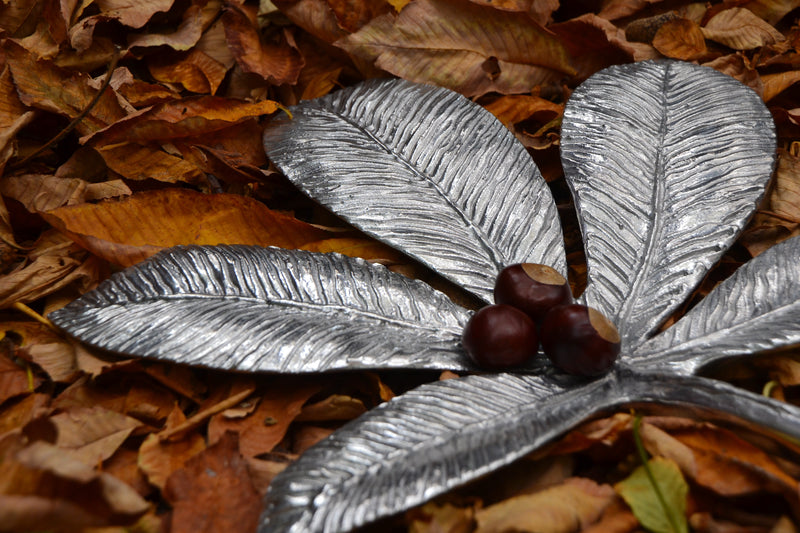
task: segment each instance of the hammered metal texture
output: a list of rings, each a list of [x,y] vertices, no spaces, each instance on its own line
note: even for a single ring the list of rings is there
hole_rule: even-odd
[[[771,115],[756,93],[730,77],[709,68],[673,61],[638,63],[612,67],[594,75],[574,91],[564,111],[561,146],[564,171],[575,198],[587,253],[588,285],[584,297],[587,304],[602,311],[616,324],[622,337],[623,352],[635,349],[682,303],[738,235],[764,193],[774,163],[775,135]]]
[[[400,80],[383,80],[367,82],[291,108],[292,117],[271,121],[264,135],[264,146],[269,157],[301,190],[357,227],[417,259],[488,302],[493,302],[492,292],[497,272],[511,263],[527,262],[549,264],[566,275],[566,266],[560,222],[549,189],[526,150],[504,126],[487,111],[452,91]]]
[[[223,369],[258,371],[304,372],[361,368],[474,369],[460,347],[460,336],[470,313],[427,285],[393,273],[382,266],[336,254],[324,254],[247,246],[194,247],[176,247],[115,275],[85,296],[48,316],[57,326],[97,347],[122,353]]]
[[[517,377],[509,375],[477,376],[426,384],[372,410],[307,451],[270,484],[259,532],[345,531],[418,504],[512,462],[552,440],[578,424],[624,406],[634,406],[641,412],[666,412],[725,422],[735,421],[751,429],[764,428],[800,439],[800,408],[746,392],[725,383],[704,378],[637,373],[622,369],[593,382],[567,387],[551,378],[538,376]]]
[[[669,372],[691,374],[703,366],[717,360],[737,355],[751,354],[800,343],[800,237],[795,237],[774,246],[740,268],[728,279],[719,285],[677,323],[641,346],[628,360]]]

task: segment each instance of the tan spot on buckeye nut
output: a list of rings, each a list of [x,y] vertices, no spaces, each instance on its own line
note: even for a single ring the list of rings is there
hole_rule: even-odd
[[[592,326],[603,339],[612,343],[620,343],[621,338],[617,329],[613,323],[604,315],[599,311],[593,308],[588,307],[589,321]]]
[[[567,281],[558,271],[546,265],[538,264],[525,263],[521,265],[524,272],[532,279],[540,283],[550,285],[564,285]]]

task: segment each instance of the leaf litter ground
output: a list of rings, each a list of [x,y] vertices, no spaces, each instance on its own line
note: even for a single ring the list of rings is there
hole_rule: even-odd
[[[439,0],[338,2],[334,0],[277,1],[153,0],[132,5],[114,0],[59,4],[41,1],[0,4],[0,241],[3,350],[0,363],[0,530],[139,531],[255,530],[263,494],[271,479],[302,452],[346,421],[422,382],[453,377],[453,373],[359,374],[295,377],[233,374],[140,360],[121,360],[89,349],[30,317],[29,308],[42,315],[65,305],[116,271],[175,244],[254,244],[339,252],[380,262],[396,271],[430,282],[463,304],[470,299],[401,254],[362,235],[302,197],[268,164],[260,144],[262,125],[281,108],[372,77],[389,75],[448,87],[474,98],[498,117],[528,149],[554,192],[565,229],[572,287],[579,294],[586,280],[582,245],[558,158],[559,124],[566,98],[582,79],[611,64],[666,57],[706,64],[747,84],[767,102],[779,132],[779,164],[768,196],[737,244],[709,274],[679,317],[745,261],[800,231],[800,143],[797,57],[800,52],[799,1],[731,1],[711,4],[609,0],[592,4],[518,1],[498,2]],[[499,472],[376,527],[413,531],[637,531],[641,508],[622,487],[631,486],[641,464],[633,443],[634,414],[618,413],[575,429],[557,442]],[[675,484],[675,469],[689,486],[684,515],[694,531],[796,532],[800,465],[754,435],[694,419],[644,417],[639,432],[646,451],[667,466],[662,488]],[[713,369],[715,377],[798,404],[799,353],[791,349]]]

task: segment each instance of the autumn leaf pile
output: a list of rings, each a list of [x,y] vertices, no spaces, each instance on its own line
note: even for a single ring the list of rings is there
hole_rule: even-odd
[[[301,453],[346,421],[416,384],[455,375],[374,373],[296,377],[226,373],[142,360],[123,359],[92,351],[39,319],[97,285],[112,273],[175,244],[258,244],[361,256],[432,283],[463,303],[465,297],[397,252],[362,235],[302,197],[267,161],[260,143],[263,124],[286,107],[368,78],[393,76],[452,88],[488,108],[527,148],[553,189],[565,229],[572,286],[580,292],[586,274],[580,239],[558,156],[560,118],[570,91],[595,71],[613,64],[667,57],[708,65],[747,84],[767,102],[778,128],[779,162],[770,191],[746,232],[694,295],[694,303],[749,258],[800,230],[800,0],[730,0],[711,4],[653,0],[489,0],[139,0],[0,0],[0,490],[0,531],[156,532],[161,531],[255,531],[263,494],[272,478]],[[666,507],[696,532],[796,532],[800,523],[800,457],[737,427],[726,428],[675,416],[645,416],[624,412],[589,423],[507,469],[379,525],[378,529],[457,533],[473,531],[612,532],[675,530],[643,469],[644,459],[668,500]],[[717,376],[786,401],[798,402],[800,352],[789,350],[715,369]],[[638,437],[650,460],[635,451]]]

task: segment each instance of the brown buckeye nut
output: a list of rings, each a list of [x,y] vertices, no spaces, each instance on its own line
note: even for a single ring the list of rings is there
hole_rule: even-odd
[[[543,351],[557,368],[570,374],[582,376],[598,376],[608,371],[614,364],[620,351],[620,335],[613,323],[597,310],[580,304],[569,304],[555,307],[548,312],[543,321],[540,332]]]
[[[494,292],[495,302],[499,304],[507,304],[517,308],[528,314],[536,323],[540,324],[547,312],[555,306],[572,303],[573,299],[570,287],[567,281],[558,271],[546,265],[527,263],[511,265],[503,269],[497,277]]]
[[[486,306],[477,311],[466,324],[462,337],[462,344],[467,353],[478,366],[494,369],[501,369],[524,364],[537,354],[539,345],[536,324],[523,312],[511,306],[500,304]]]

